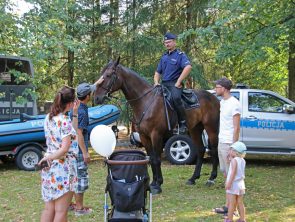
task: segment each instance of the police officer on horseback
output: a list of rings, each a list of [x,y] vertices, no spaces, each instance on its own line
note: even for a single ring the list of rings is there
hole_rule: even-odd
[[[183,87],[183,81],[189,74],[192,68],[191,64],[188,58],[185,53],[181,51],[176,48],[176,42],[177,36],[169,32],[164,35],[164,44],[167,50],[162,56],[159,63],[156,71],[154,75],[154,84],[157,85],[160,83],[160,79],[162,79],[162,84],[167,87],[171,94],[173,100],[173,104],[177,114],[179,126],[179,133],[183,134],[187,132],[187,129],[185,111],[181,98]]]

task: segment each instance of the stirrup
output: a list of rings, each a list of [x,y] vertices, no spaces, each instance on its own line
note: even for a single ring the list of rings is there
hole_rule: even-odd
[[[179,123],[175,129],[173,131],[174,134],[187,134],[188,130],[188,129],[185,123]]]
[[[179,127],[179,134],[187,134],[188,130],[186,126],[185,125],[181,125],[183,126]]]

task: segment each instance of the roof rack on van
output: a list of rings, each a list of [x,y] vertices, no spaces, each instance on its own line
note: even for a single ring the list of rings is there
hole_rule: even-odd
[[[247,89],[250,87],[245,84],[241,83],[237,83],[236,86],[237,89]]]

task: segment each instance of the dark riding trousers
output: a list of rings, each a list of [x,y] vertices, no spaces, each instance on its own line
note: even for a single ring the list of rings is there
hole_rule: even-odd
[[[179,119],[178,121],[182,121],[185,120],[185,116],[183,103],[181,97],[183,89],[184,88],[179,88],[175,87],[176,80],[174,81],[162,81],[162,84],[170,91],[172,98],[173,102],[173,106],[177,113],[177,115]]]

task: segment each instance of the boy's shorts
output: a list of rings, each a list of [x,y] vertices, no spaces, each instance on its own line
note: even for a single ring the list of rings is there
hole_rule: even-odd
[[[83,154],[78,154],[77,161],[77,167],[78,185],[78,189],[77,193],[83,193],[88,189],[89,185],[89,181],[88,168],[87,164],[85,164],[83,156]]]

